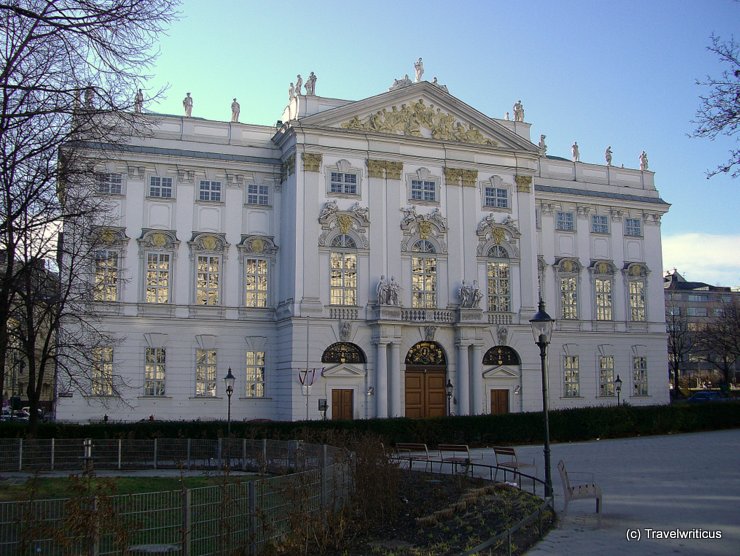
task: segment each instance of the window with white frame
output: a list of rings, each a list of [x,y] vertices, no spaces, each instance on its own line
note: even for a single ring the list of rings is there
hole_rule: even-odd
[[[96,252],[95,265],[94,288],[93,296],[95,301],[118,301],[119,263],[119,252],[115,250],[104,249]]]
[[[642,280],[630,280],[628,284],[629,294],[629,300],[630,320],[634,322],[642,322],[646,321],[645,292],[645,282]]]
[[[580,397],[580,381],[579,360],[579,356],[575,355],[564,355],[563,358],[564,380],[564,397]]]
[[[202,180],[201,179],[199,187],[199,195],[198,200],[203,201],[217,202],[221,201],[221,197],[222,185],[220,181]]]
[[[173,179],[170,177],[166,177],[150,176],[149,193],[149,197],[166,198],[168,199],[173,197]]]
[[[91,393],[95,396],[109,396],[113,395],[113,347],[108,346],[94,348],[92,353],[93,357],[92,366],[92,384]]]
[[[210,349],[196,349],[196,365],[195,388],[195,395],[199,397],[216,397],[216,378],[217,356],[216,350]]]
[[[330,193],[344,194],[349,195],[357,195],[358,175],[353,172],[332,171],[330,174]]]
[[[596,320],[604,321],[608,321],[612,320],[613,313],[612,310],[612,279],[608,276],[595,276],[594,280],[595,300]]]
[[[205,254],[197,256],[196,263],[196,278],[195,301],[196,305],[205,305],[209,306],[218,305],[220,302],[221,257],[218,255],[208,255]]]
[[[247,184],[247,204],[265,206],[269,205],[269,185],[253,184]]]
[[[591,233],[608,234],[609,232],[609,220],[607,215],[592,215],[591,220]]]
[[[246,365],[245,396],[248,398],[263,398],[265,395],[265,353],[262,351],[246,351]]]
[[[487,278],[488,310],[494,312],[511,312],[511,288],[510,265],[508,253],[502,246],[495,245],[488,252],[489,260],[487,263]]]
[[[484,206],[492,208],[501,208],[505,209],[510,208],[509,201],[509,191],[505,188],[490,186],[484,186]]]
[[[155,252],[149,252],[146,256],[145,299],[147,303],[161,304],[170,302],[170,264],[171,256],[169,253]]]
[[[561,276],[560,281],[561,318],[561,319],[568,320],[573,320],[578,318],[578,280],[576,276]]]
[[[357,305],[357,262],[356,243],[349,235],[341,234],[333,239],[331,244],[330,263],[330,305]]]
[[[420,179],[411,179],[411,199],[414,200],[428,201],[432,202],[436,201],[436,183],[435,181]]]
[[[708,316],[708,309],[705,307],[686,307],[686,315],[693,317],[704,317]]]
[[[267,306],[268,280],[268,272],[269,264],[267,260],[261,258],[245,257],[244,261],[245,279],[245,307],[262,308]]]
[[[118,195],[122,195],[122,175],[119,173],[99,173],[95,175],[96,181],[96,186],[97,192],[101,194]]]
[[[599,396],[604,397],[612,397],[615,395],[614,384],[614,355],[601,355],[599,358]]]
[[[575,221],[573,212],[561,211],[557,211],[556,216],[556,229],[560,231],[575,231]]]
[[[145,369],[144,392],[144,396],[165,396],[166,359],[166,349],[162,347],[153,348],[148,346],[145,353]]]
[[[646,357],[642,356],[634,356],[632,365],[633,375],[633,392],[634,396],[648,396],[648,387],[647,364]]]
[[[412,307],[417,308],[436,308],[437,304],[436,286],[437,282],[437,265],[436,250],[433,244],[426,240],[420,240],[415,243],[412,248],[411,268],[412,276]]]
[[[624,232],[626,236],[642,237],[642,227],[640,219],[632,218],[625,218],[625,227]]]

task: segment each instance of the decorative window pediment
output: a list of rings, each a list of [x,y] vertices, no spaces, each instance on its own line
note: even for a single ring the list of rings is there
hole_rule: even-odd
[[[220,234],[209,233],[193,232],[192,239],[188,243],[192,251],[223,254],[229,246],[225,239],[225,234],[219,233]]]
[[[575,273],[575,274],[579,273],[581,269],[581,265],[577,258],[563,258],[558,260],[557,260],[555,265],[558,272],[568,274]]]
[[[125,246],[129,239],[125,234],[125,227],[114,227],[110,226],[108,227],[100,227],[95,229],[94,234],[94,241],[102,247],[112,248],[115,247],[121,247]]]
[[[519,253],[517,243],[521,235],[516,226],[515,221],[508,216],[500,223],[496,223],[493,213],[489,215],[480,222],[477,229],[478,241],[477,256],[487,256],[494,246],[499,246],[505,249],[510,259],[519,259]]]
[[[649,273],[647,266],[642,263],[626,263],[623,269],[623,271],[628,278],[637,278],[646,277]]]
[[[593,260],[589,269],[592,274],[599,275],[610,276],[614,274],[616,270],[615,266],[611,261],[601,260]]]
[[[429,241],[434,245],[436,253],[447,253],[447,246],[445,241],[447,230],[447,222],[437,207],[431,213],[423,215],[417,214],[414,205],[406,208],[401,209],[403,216],[401,223],[401,228],[404,238],[401,245],[401,250],[406,252],[410,251],[412,246],[419,240]]]
[[[161,230],[143,229],[141,237],[137,240],[141,248],[149,250],[176,250],[179,246],[180,243],[176,236],[176,232],[169,230]]]
[[[345,235],[351,236],[359,249],[369,249],[369,242],[367,234],[370,223],[368,208],[360,206],[359,202],[354,203],[348,210],[339,210],[336,201],[330,200],[325,203],[320,213],[318,220],[322,227],[322,232],[319,238],[319,246],[323,247],[330,246],[336,236]]]
[[[242,235],[241,241],[237,247],[241,254],[252,254],[258,256],[262,256],[273,255],[277,252],[278,248],[275,244],[272,237],[260,235]]]

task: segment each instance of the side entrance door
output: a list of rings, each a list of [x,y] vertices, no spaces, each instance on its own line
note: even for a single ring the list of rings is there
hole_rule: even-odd
[[[353,420],[353,389],[332,389],[332,420]]]
[[[509,403],[509,389],[491,389],[491,414],[504,414],[510,412]]]

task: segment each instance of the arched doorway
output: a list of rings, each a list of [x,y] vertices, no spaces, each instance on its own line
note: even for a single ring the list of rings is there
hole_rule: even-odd
[[[332,371],[331,376],[335,378],[343,377],[354,379],[355,375],[350,373],[352,365],[363,365],[367,362],[365,354],[359,346],[348,342],[338,342],[329,346],[322,355],[322,364],[336,364],[339,369],[345,371],[341,374]],[[343,387],[331,387],[331,420],[352,420],[354,415],[354,394],[355,390],[350,382]]]
[[[447,364],[444,351],[440,345],[431,341],[424,341],[416,344],[408,351],[405,361],[406,368],[405,375],[405,416],[412,418],[425,418],[442,416],[446,415],[446,395],[445,384]]]
[[[518,395],[521,359],[515,350],[508,346],[500,345],[490,348],[484,355],[482,363],[484,367],[494,367],[483,373],[484,379],[492,379],[492,388],[490,388],[490,414],[502,414],[511,412],[512,400],[512,395]]]

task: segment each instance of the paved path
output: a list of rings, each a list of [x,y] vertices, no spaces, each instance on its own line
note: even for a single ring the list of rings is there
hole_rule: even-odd
[[[592,471],[604,494],[602,515],[596,515],[594,499],[572,501],[565,516],[560,513],[560,525],[528,552],[528,556],[597,554],[603,556],[628,554],[653,555],[740,555],[740,429],[664,436],[646,437],[550,445],[557,512],[563,512],[562,484],[557,469],[558,460],[565,460],[568,471]],[[517,447],[517,455],[524,460],[535,459],[539,476],[544,474],[542,445]],[[657,538],[655,531],[694,535],[722,535],[719,539],[684,538],[680,539]],[[484,451],[484,462],[493,462],[492,450]],[[640,539],[627,540],[628,535],[639,535]]]

